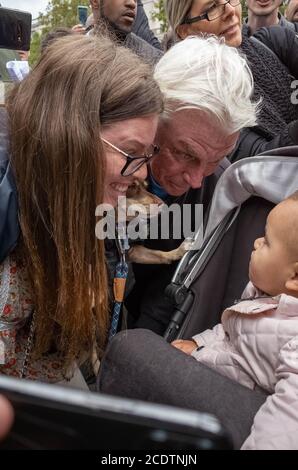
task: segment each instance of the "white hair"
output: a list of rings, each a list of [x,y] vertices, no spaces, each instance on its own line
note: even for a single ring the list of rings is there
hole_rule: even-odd
[[[245,127],[251,127],[256,125],[256,118],[258,103],[252,101],[253,89],[253,78],[246,61],[235,48],[225,45],[224,39],[219,39],[214,36],[189,37],[173,46],[161,59],[156,66],[154,75],[165,97],[165,116],[169,117],[172,112],[184,109],[197,109],[215,117],[226,130],[229,135]]]

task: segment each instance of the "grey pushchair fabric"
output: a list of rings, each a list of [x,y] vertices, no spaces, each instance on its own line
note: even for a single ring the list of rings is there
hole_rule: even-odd
[[[167,331],[167,339],[172,340],[176,337],[189,338],[193,335],[213,326],[220,321],[221,314],[225,307],[233,304],[234,300],[239,298],[248,280],[248,266],[254,240],[263,235],[267,216],[272,207],[298,189],[298,147],[275,150],[277,155],[265,155],[241,160],[230,166],[221,177],[216,187],[212,201],[205,232],[202,248],[196,252],[187,254],[181,261],[173,278],[171,289],[167,291],[172,294],[175,288],[182,289],[186,298],[191,292],[192,299],[182,321],[178,327],[173,321]],[[174,313],[174,317],[180,307],[176,304]]]
[[[229,211],[241,204],[252,196],[257,196],[276,204],[294,192],[298,187],[298,147],[296,147],[297,151],[296,155],[297,159],[290,156],[270,155],[264,155],[251,158],[243,159],[230,166],[222,175],[217,185],[213,197],[208,222],[205,233],[205,237],[208,237],[215,228]],[[287,151],[287,148],[279,150],[283,152]]]

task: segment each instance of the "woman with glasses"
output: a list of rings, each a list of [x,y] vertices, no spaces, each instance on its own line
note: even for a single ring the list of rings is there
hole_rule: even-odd
[[[107,277],[104,242],[95,238],[96,208],[99,204],[108,203],[116,207],[118,196],[125,195],[127,188],[137,180],[144,180],[147,175],[146,163],[157,154],[158,150],[153,144],[159,115],[164,107],[160,90],[152,75],[152,70],[128,49],[117,46],[106,38],[83,37],[70,35],[52,43],[28,77],[13,90],[7,104],[10,142],[10,162],[18,193],[19,215],[21,234],[16,248],[0,265],[0,350],[4,352],[0,366],[0,373],[50,382],[59,382],[72,379],[72,385],[77,380],[84,385],[77,366],[93,355],[95,344],[98,355],[104,349],[109,322]]]
[[[182,40],[189,36],[203,33],[215,35],[224,38],[227,45],[239,48],[245,54],[254,79],[254,100],[262,99],[262,102],[258,117],[258,125],[253,128],[249,128],[242,131],[237,145],[230,157],[232,161],[259,154],[265,151],[284,146],[298,145],[298,107],[295,101],[295,92],[292,81],[298,78],[298,39],[292,30],[276,26],[261,29],[252,37],[243,34],[241,22],[241,4],[239,0],[167,0],[166,9],[170,25],[176,35],[176,40]]]
[[[185,39],[185,37],[199,33],[206,33],[224,37],[227,45],[235,47],[240,46],[242,40],[241,33],[241,4],[240,0],[221,1],[207,0],[197,0],[189,1],[180,1],[180,9],[179,14],[184,16],[177,26],[175,23],[175,32],[181,39]],[[170,22],[172,21],[172,17],[178,8],[175,1],[169,0],[167,4]]]

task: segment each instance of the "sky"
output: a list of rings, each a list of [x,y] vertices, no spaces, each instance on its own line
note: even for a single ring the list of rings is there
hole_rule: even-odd
[[[47,5],[49,3],[48,0],[0,0],[1,5],[4,7],[13,9],[17,9],[27,11],[31,13],[33,19],[37,18],[39,12],[44,12]]]

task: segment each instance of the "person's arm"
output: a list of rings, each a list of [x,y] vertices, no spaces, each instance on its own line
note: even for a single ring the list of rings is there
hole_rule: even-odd
[[[298,450],[298,337],[295,337],[284,346],[280,353],[279,357],[280,361],[276,373],[278,381],[275,388],[275,393],[267,398],[264,404],[256,414],[250,435],[243,444],[242,450]]]
[[[133,32],[154,47],[160,50],[162,50],[161,44],[154,34],[150,28],[147,16],[143,6],[142,1],[138,0],[137,12],[137,16],[133,28]]]
[[[198,347],[207,346],[212,346],[216,343],[222,342],[225,338],[225,332],[222,324],[220,323],[216,325],[211,329],[207,329],[201,333],[198,334],[192,337],[193,341],[195,341]]]
[[[263,27],[256,32],[254,36],[273,51],[287,68],[294,78],[298,79],[298,37],[296,33],[292,30],[288,28],[283,27],[277,26],[272,26],[268,28]]]
[[[208,329],[201,333],[193,337],[192,340],[179,340],[181,339],[176,340],[171,343],[174,347],[189,355],[196,357],[196,351],[200,350],[205,346],[211,346],[215,343],[220,343],[224,340],[225,336],[225,332],[223,328],[222,324],[216,324],[213,329]]]
[[[296,120],[288,124],[288,125],[284,132],[269,140],[262,136],[262,135],[252,128],[246,128],[242,130],[236,146],[234,150],[230,155],[229,158],[232,163],[246,157],[254,156],[278,148],[298,145],[298,121]]]

